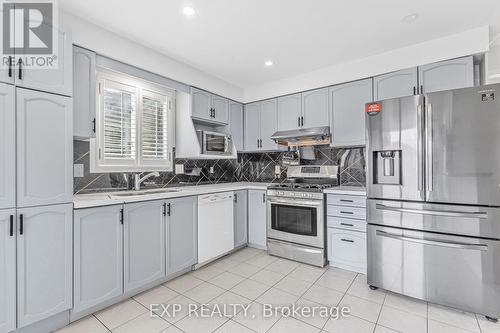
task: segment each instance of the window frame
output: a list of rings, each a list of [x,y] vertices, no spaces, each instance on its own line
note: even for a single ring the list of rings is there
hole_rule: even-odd
[[[164,171],[169,172],[173,171],[173,152],[175,133],[175,90],[170,88],[127,75],[103,68],[98,68],[96,75],[96,135],[90,142],[90,172],[94,173],[99,172],[131,172]],[[103,105],[104,97],[103,90],[107,80],[111,83],[134,88],[136,92],[135,137],[135,154],[134,159],[103,159],[104,141],[104,118]],[[167,143],[166,160],[151,160],[143,159],[142,153],[143,135],[143,90],[150,96],[154,94],[164,96],[166,101],[166,128],[165,139]]]

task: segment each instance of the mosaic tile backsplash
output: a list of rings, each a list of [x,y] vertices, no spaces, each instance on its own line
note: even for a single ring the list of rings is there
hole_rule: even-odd
[[[189,173],[194,168],[201,168],[200,176],[192,176],[184,174],[177,175],[172,172],[160,172],[160,177],[154,177],[143,183],[142,188],[168,187],[166,186],[213,184],[224,182],[235,182],[240,181],[274,183],[286,181],[286,160],[287,152],[274,152],[272,153],[240,153],[237,160],[192,160],[176,159],[175,164],[184,164],[185,173]],[[342,165],[340,172],[340,185],[365,186],[366,181],[365,170],[365,148],[340,149],[323,146],[314,148],[314,156],[308,156],[308,159],[301,159],[300,164],[325,164]],[[89,149],[89,142],[79,141],[74,141],[74,164],[84,164],[84,177],[74,178],[74,190],[76,194],[88,193],[102,191],[126,190],[128,185],[133,183],[131,174],[126,176],[122,173],[89,173],[90,162]],[[281,171],[280,175],[275,175],[275,168],[279,164]],[[212,166],[214,173],[209,173]],[[127,182],[127,176],[131,181]]]

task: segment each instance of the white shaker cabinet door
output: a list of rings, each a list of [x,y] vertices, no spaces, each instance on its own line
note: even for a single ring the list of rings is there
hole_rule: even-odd
[[[292,130],[297,129],[301,127],[302,105],[302,93],[280,97],[277,100],[277,127],[279,131]]]
[[[332,135],[333,133],[332,145],[341,147],[348,146],[358,146],[365,145],[365,104],[372,101],[372,78],[334,86],[330,88],[330,92],[333,118],[332,120]]]
[[[417,94],[417,89],[418,85],[417,78],[418,69],[415,67],[389,73],[374,77],[374,100],[378,101],[383,100],[408,96],[415,95]]]
[[[72,77],[73,69],[72,42],[70,34],[61,30],[57,29],[56,35],[58,39],[57,44],[58,49],[55,55],[57,58],[57,63],[54,67],[40,68],[31,68],[25,64],[21,64],[21,73],[19,73],[19,68],[16,69],[15,76],[16,85],[27,88],[68,96],[72,96],[72,88],[73,84]],[[17,57],[17,62],[22,58]]]
[[[419,67],[419,72],[420,94],[439,91],[456,89],[474,86],[474,71],[473,56],[470,56],[431,64],[422,66]]]
[[[329,97],[328,88],[319,89],[302,93],[302,110],[301,127],[306,128],[311,128],[329,126]]]
[[[225,98],[213,95],[212,95],[211,99],[211,103],[213,110],[214,115],[213,120],[224,124],[228,124],[229,114],[229,101]]]
[[[245,128],[244,132],[245,144],[245,151],[257,151],[260,147],[260,134],[261,130],[260,126],[261,122],[260,118],[261,116],[262,103],[260,102],[245,104],[244,116],[245,118],[244,124]]]
[[[25,207],[72,202],[73,194],[73,133],[72,102],[71,98],[40,92],[17,88],[17,207]]]
[[[18,209],[17,266],[17,314],[18,328],[20,328],[60,313],[71,308],[72,304],[72,256],[73,242],[72,204],[66,204],[22,209]]]
[[[239,103],[230,101],[229,107],[230,113],[230,131],[235,148],[238,152],[242,152],[244,148],[244,142],[243,113],[243,105]]]
[[[118,296],[123,293],[123,226],[121,220],[122,205],[109,206],[74,210],[74,302],[73,311],[77,313],[90,308]]]
[[[6,333],[15,330],[16,326],[16,234],[16,212],[14,208],[9,210],[0,210],[0,333]]]
[[[261,150],[278,150],[278,147],[274,140],[271,139],[271,136],[276,132],[277,124],[277,103],[276,99],[270,99],[262,102],[262,107],[260,121],[261,136],[260,137],[261,142],[260,147]]]
[[[191,88],[192,108],[192,117],[208,120],[213,120],[213,114],[211,104],[211,94],[207,92],[193,88]]]
[[[124,292],[128,292],[158,280],[165,276],[165,220],[166,208],[163,200],[156,200],[129,204],[125,204],[124,209]]]
[[[0,209],[5,208],[13,208],[16,206],[15,199],[15,189],[16,183],[15,179],[16,171],[15,169],[16,165],[16,147],[15,143],[16,139],[15,134],[15,88],[11,85],[0,83]]]

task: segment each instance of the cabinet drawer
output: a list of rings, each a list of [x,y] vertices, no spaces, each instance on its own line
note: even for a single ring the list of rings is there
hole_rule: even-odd
[[[327,204],[330,205],[340,205],[344,206],[361,207],[366,207],[366,196],[341,195],[335,194],[328,194],[327,197]]]
[[[338,206],[328,205],[327,210],[328,217],[329,216],[356,219],[362,220],[366,220],[366,208],[353,207],[343,206]]]
[[[332,217],[331,216],[327,218],[327,223],[328,227],[338,228],[345,229],[353,230],[357,231],[366,232],[366,221],[362,220],[348,219],[346,218]]]
[[[337,267],[363,273],[366,272],[366,263],[367,259],[366,248],[366,233],[354,231],[342,230],[334,228],[328,228],[328,257],[331,266]]]

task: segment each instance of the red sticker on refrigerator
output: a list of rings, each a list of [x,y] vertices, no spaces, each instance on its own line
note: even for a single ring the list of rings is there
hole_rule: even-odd
[[[382,104],[380,103],[367,103],[365,107],[365,112],[369,114],[370,115],[375,115],[382,111]]]

